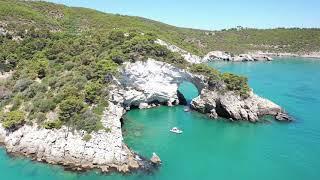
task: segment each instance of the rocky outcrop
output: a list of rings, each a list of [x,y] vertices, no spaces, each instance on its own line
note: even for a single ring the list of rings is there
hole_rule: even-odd
[[[232,59],[232,57],[229,53],[221,51],[213,51],[211,52],[210,52],[203,58],[205,62],[207,62],[213,60],[225,60],[230,61],[228,60]]]
[[[198,97],[194,99],[191,103],[191,108],[195,110],[208,115],[213,118],[222,117],[232,120],[244,120],[252,122],[257,122],[262,116],[269,115],[274,116],[276,119],[289,121],[291,120],[286,114],[282,109],[282,108],[269,100],[262,98],[255,94],[251,91],[248,98],[244,98],[236,93],[232,92],[225,92],[225,93],[204,89]]]
[[[151,159],[150,159],[152,163],[156,164],[160,164],[161,162],[161,160],[159,156],[155,153],[153,153]]]
[[[207,82],[205,77],[192,74],[185,70],[180,69],[166,63],[150,59],[144,62],[127,63],[122,70],[122,78],[120,81],[124,88],[123,96],[124,102],[124,106],[131,106],[133,105],[141,109],[148,108],[152,103],[157,102],[171,106],[179,103],[180,96],[177,90],[180,83],[187,81],[194,83],[200,93],[201,92],[200,96],[194,99],[191,104],[192,108],[202,113],[208,114],[211,118],[223,117],[235,120],[246,120],[251,122],[255,122],[265,115],[271,115],[275,117],[280,117],[279,114],[284,113],[280,106],[266,99],[260,97],[251,92],[248,98],[242,98],[237,93],[231,92],[225,92],[217,90],[209,90],[207,86]],[[284,121],[287,118],[283,118]]]
[[[211,51],[213,52],[209,52],[204,58],[203,56],[202,62],[206,62],[216,60],[232,61],[236,62],[255,61],[271,61],[272,59],[270,56],[257,52],[245,54],[233,55],[227,52],[219,51]]]
[[[123,94],[124,102],[124,106],[128,107],[132,106],[139,107],[147,107],[146,104],[141,104],[144,103],[151,104],[156,103],[161,104],[165,104],[170,106],[179,104],[179,98],[177,92],[179,86],[182,82],[187,81],[192,82],[200,91],[207,86],[205,77],[198,75],[194,75],[185,70],[177,68],[169,64],[151,59],[146,60],[145,62],[141,61],[134,63],[126,63],[121,71],[122,77],[120,81],[124,89]]]

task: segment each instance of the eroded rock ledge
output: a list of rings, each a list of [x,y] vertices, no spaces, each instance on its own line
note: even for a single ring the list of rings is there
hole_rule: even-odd
[[[111,88],[109,99],[109,107],[104,111],[104,115],[101,121],[105,128],[110,129],[110,131],[100,131],[92,134],[92,138],[87,142],[83,140],[84,132],[69,132],[67,127],[57,130],[49,130],[40,128],[35,125],[31,126],[26,125],[13,132],[8,131],[2,128],[0,123],[0,143],[4,145],[9,153],[22,155],[30,157],[38,161],[54,164],[59,164],[73,170],[84,170],[96,168],[100,169],[104,172],[115,170],[121,172],[128,172],[132,170],[141,169],[149,170],[156,166],[151,161],[146,160],[133,152],[124,144],[123,140],[120,120],[124,113],[133,106],[147,108],[155,104],[162,104],[170,106],[179,104],[179,96],[177,90],[180,84],[185,81],[193,83],[201,94],[191,102],[192,108],[202,113],[208,114],[214,118],[219,116],[238,120],[242,119],[252,122],[256,122],[262,115],[271,115],[287,121],[287,119],[280,106],[268,100],[262,98],[251,92],[249,98],[244,99],[232,92],[227,92],[222,94],[217,91],[208,89],[206,77],[200,75],[196,75],[163,62],[150,59],[143,62],[129,63],[125,64],[121,70],[121,75],[119,79],[115,79]]]
[[[191,108],[202,113],[209,115],[209,117],[214,118],[223,117],[232,120],[244,120],[252,122],[256,122],[262,117],[266,115],[274,116],[277,120],[282,121],[291,121],[291,117],[284,115],[286,114],[280,106],[274,103],[255,94],[251,91],[248,98],[243,98],[237,94],[233,92],[220,93],[215,91],[204,89],[198,97],[194,99],[191,103]]]

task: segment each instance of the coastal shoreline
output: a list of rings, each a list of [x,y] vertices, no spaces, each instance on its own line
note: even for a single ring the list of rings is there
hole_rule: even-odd
[[[3,149],[6,153],[8,157],[15,159],[16,158],[23,158],[28,159],[33,162],[36,163],[40,163],[45,165],[61,167],[64,171],[66,171],[78,173],[85,173],[87,172],[96,170],[103,174],[119,173],[125,175],[126,175],[138,172],[152,173],[158,169],[162,165],[160,164],[152,163],[151,161],[146,158],[143,157],[134,152],[130,149],[131,152],[137,156],[138,156],[142,159],[141,160],[140,164],[143,164],[143,167],[135,168],[130,168],[129,171],[119,171],[119,168],[116,166],[101,166],[77,165],[70,163],[61,163],[49,162],[44,159],[42,160],[36,159],[38,158],[34,155],[27,154],[20,152],[8,152],[4,143],[0,143],[0,148],[4,148]]]
[[[303,54],[287,53],[260,53],[266,55],[267,55],[273,58],[279,58],[283,57],[283,58],[287,57],[298,58],[302,58],[311,59],[320,60],[320,52],[312,52],[307,54]]]
[[[158,39],[154,42],[165,47],[172,52],[180,54],[185,60],[186,61],[192,64],[197,64],[204,63],[212,61],[219,61],[242,62],[247,62],[268,61],[272,61],[274,57],[275,58],[282,57],[299,57],[313,59],[313,58],[318,59],[320,59],[320,52],[312,52],[300,54],[298,53],[289,53],[283,52],[285,53],[265,52],[260,50],[252,51],[247,51],[247,53],[237,54],[233,54],[232,52],[228,52],[219,50],[214,50],[209,52],[205,55],[203,56],[199,56],[191,53],[175,45],[160,39]]]
[[[237,120],[245,119],[249,122],[257,122],[261,115],[276,115],[282,111],[281,107],[268,100],[254,96],[252,92],[251,96],[252,98],[245,102],[237,95],[232,94],[224,95],[216,94],[216,99],[208,99],[216,90],[212,90],[208,89],[208,83],[205,76],[191,73],[187,70],[178,68],[170,64],[151,59],[144,61],[140,61],[133,63],[128,63],[119,71],[123,74],[121,79],[113,79],[114,83],[110,91],[110,95],[108,99],[109,105],[105,110],[101,120],[103,126],[111,131],[102,131],[91,133],[91,139],[87,142],[83,140],[85,132],[70,132],[66,126],[59,129],[49,129],[39,128],[35,125],[31,126],[25,125],[12,132],[0,127],[0,141],[4,142],[7,152],[16,155],[22,155],[33,159],[40,162],[45,162],[49,164],[58,164],[70,170],[79,171],[84,171],[92,169],[99,169],[103,172],[115,171],[123,173],[135,172],[136,170],[151,171],[162,162],[159,157],[154,154],[149,161],[135,153],[123,142],[121,122],[121,118],[133,106],[141,109],[155,107],[154,102],[158,102],[168,106],[174,106],[180,104],[181,96],[179,99],[178,90],[179,84],[185,81],[192,82],[198,89],[201,94],[197,99],[197,103],[194,103],[194,109],[205,114],[210,114],[212,118],[216,118],[216,115],[223,116]],[[237,102],[236,106],[227,102],[231,98],[233,102]],[[245,104],[252,104],[246,107]],[[202,112],[203,106],[205,110]]]

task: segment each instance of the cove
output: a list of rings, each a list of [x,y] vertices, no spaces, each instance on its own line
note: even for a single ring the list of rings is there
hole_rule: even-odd
[[[217,62],[208,64],[224,72],[231,72],[248,76],[250,85],[257,94],[270,99],[282,106],[296,119],[293,123],[276,123],[278,122],[256,124],[244,123],[232,123],[221,120],[210,120],[206,116],[193,112],[183,112],[184,106],[168,107],[162,107],[146,110],[133,110],[127,113],[125,117],[124,131],[125,141],[132,149],[145,156],[150,156],[151,152],[156,152],[163,161],[161,168],[152,174],[138,173],[127,175],[121,175],[117,174],[105,175],[92,171],[87,173],[81,174],[63,171],[60,167],[38,163],[22,158],[10,158],[1,148],[0,158],[1,179],[263,179],[291,179],[295,180],[306,179],[318,179],[320,162],[318,157],[320,153],[320,124],[318,116],[318,110],[320,106],[320,61],[300,58],[283,58],[268,62],[240,63]],[[183,84],[181,88],[184,95],[190,100],[196,92],[187,84]],[[183,129],[184,133],[180,135],[169,133],[169,129],[176,125]]]

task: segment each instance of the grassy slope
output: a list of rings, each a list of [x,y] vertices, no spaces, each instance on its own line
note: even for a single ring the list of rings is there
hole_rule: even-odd
[[[123,30],[136,29],[153,32],[161,38],[184,48],[197,54],[203,55],[208,52],[214,50],[223,50],[237,53],[255,50],[261,50],[275,52],[295,52],[300,53],[316,51],[320,51],[320,29],[269,29],[265,30],[253,29],[245,29],[238,31],[235,29],[224,31],[208,31],[175,27],[162,23],[138,17],[115,15],[84,8],[72,8],[61,5],[43,2],[23,2],[3,0],[0,3],[0,20],[21,26],[21,22],[36,24],[37,27],[45,27],[51,29],[57,29],[75,32],[86,31],[109,31],[115,28],[119,28]],[[61,15],[64,17],[57,17]]]

